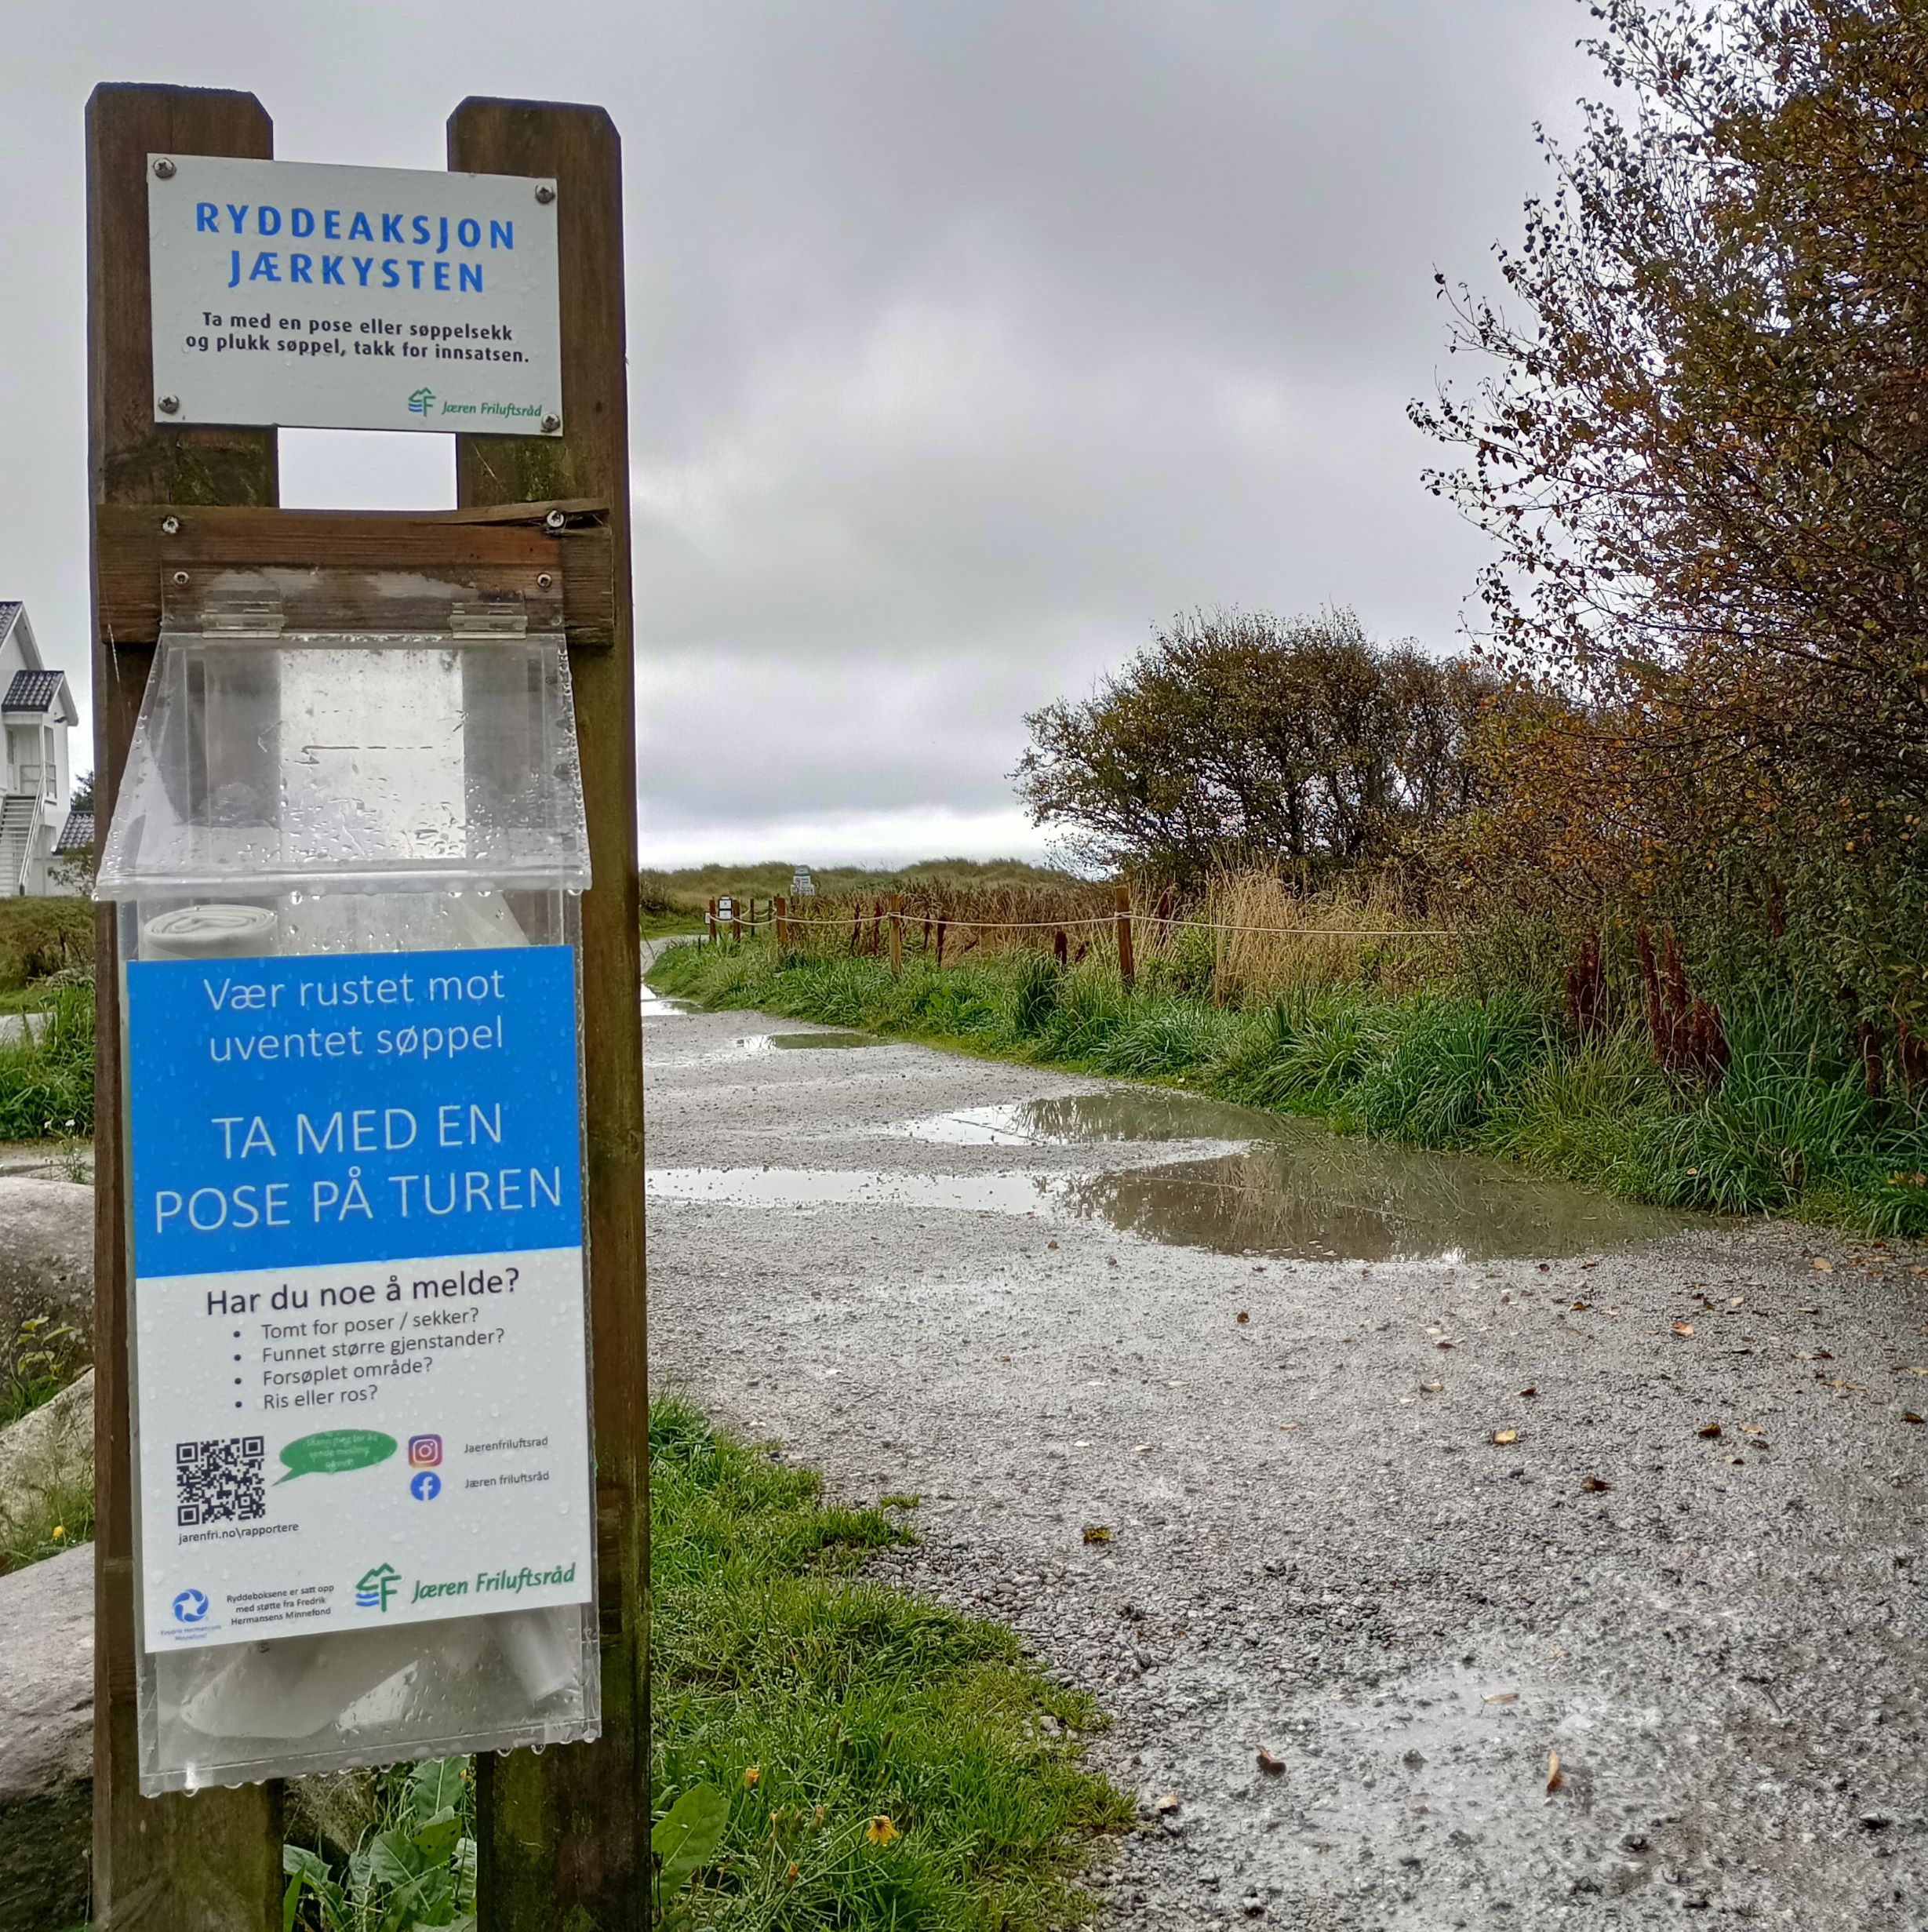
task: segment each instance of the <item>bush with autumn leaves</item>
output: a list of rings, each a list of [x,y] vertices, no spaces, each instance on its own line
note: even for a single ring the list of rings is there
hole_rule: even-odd
[[[1461,458],[1430,480],[1496,542],[1483,581],[1486,661],[1508,682],[1473,732],[1478,802],[1438,836],[1439,879],[1475,924],[1508,933],[1524,970],[1566,982],[1570,1010],[1584,1025],[1588,996],[1645,1012],[1665,1053],[1675,1024],[1657,1006],[1702,1002],[1700,1072],[1718,1078],[1716,1006],[1744,990],[1832,1019],[1830,1049],[1855,1057],[1872,1093],[1928,1100],[1928,12],[1907,0],[1599,0],[1594,50],[1613,88],[1567,150],[1547,142],[1553,191],[1528,208],[1524,241],[1498,257],[1504,293],[1489,299],[1439,278],[1453,315],[1454,348],[1482,365],[1480,377],[1413,413]]]

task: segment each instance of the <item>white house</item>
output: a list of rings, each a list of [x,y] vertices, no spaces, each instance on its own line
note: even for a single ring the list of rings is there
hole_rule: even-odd
[[[89,815],[70,813],[69,733],[78,715],[63,671],[45,668],[23,603],[0,601],[0,897],[71,893],[83,890],[77,870],[62,862],[62,853],[75,851],[84,830],[85,846],[93,842]],[[68,838],[70,816],[76,821]]]

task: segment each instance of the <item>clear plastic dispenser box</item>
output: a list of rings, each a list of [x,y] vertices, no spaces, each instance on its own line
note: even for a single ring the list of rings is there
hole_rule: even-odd
[[[560,636],[529,634],[520,610],[453,605],[446,631],[285,631],[272,601],[202,616],[193,631],[164,628],[104,850],[96,893],[116,904],[122,946],[141,1786],[146,1792],[594,1737],[600,1717],[581,1174],[577,916],[590,875],[571,691]]]

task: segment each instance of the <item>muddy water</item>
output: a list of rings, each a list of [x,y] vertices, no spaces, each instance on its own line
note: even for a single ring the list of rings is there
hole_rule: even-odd
[[[700,1168],[652,1170],[646,1185],[652,1197],[759,1208],[868,1206],[969,1211],[1097,1221],[1155,1242],[1230,1255],[1318,1260],[1471,1259],[1571,1255],[1653,1239],[1683,1226],[1683,1217],[1620,1202],[1475,1156],[1446,1155],[1338,1136],[1307,1123],[1180,1094],[1129,1090],[969,1109],[897,1124],[883,1132],[946,1145],[1047,1147],[1166,1141],[1196,1149],[1236,1141],[1222,1150],[1145,1165],[1068,1173],[1060,1170],[956,1173],[841,1169]],[[839,1035],[796,1036],[818,1045]]]
[[[885,1043],[880,1037],[853,1031],[826,1030],[808,1032],[755,1035],[739,1037],[705,1057],[712,1059],[734,1059],[775,1051],[845,1050],[870,1047]]]

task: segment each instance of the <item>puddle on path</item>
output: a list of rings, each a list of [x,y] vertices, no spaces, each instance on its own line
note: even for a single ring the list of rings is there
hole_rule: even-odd
[[[1466,1260],[1573,1255],[1661,1237],[1688,1224],[1688,1217],[1614,1200],[1473,1156],[1439,1154],[1338,1136],[1304,1123],[1260,1115],[1272,1137],[1214,1156],[1091,1173],[1006,1173],[966,1175],[750,1168],[655,1170],[646,1179],[649,1197],[752,1207],[894,1206],[1038,1215],[1097,1221],[1153,1241],[1231,1255],[1324,1260]],[[1188,1115],[1188,1140],[1200,1134]]]
[[[729,1047],[706,1058],[733,1057],[777,1050],[850,1050],[885,1044],[882,1038],[856,1031],[828,1031],[743,1036],[733,1040]]]
[[[1287,1129],[1278,1115],[1185,1093],[1133,1089],[1114,1092],[1071,1095],[961,1110],[891,1126],[885,1132],[939,1144],[960,1145],[1078,1144],[1144,1141],[1271,1141]]]
[[[646,983],[642,986],[641,1001],[642,1013],[644,1020],[686,1017],[697,1010],[691,1003],[682,1000],[657,995]]]

